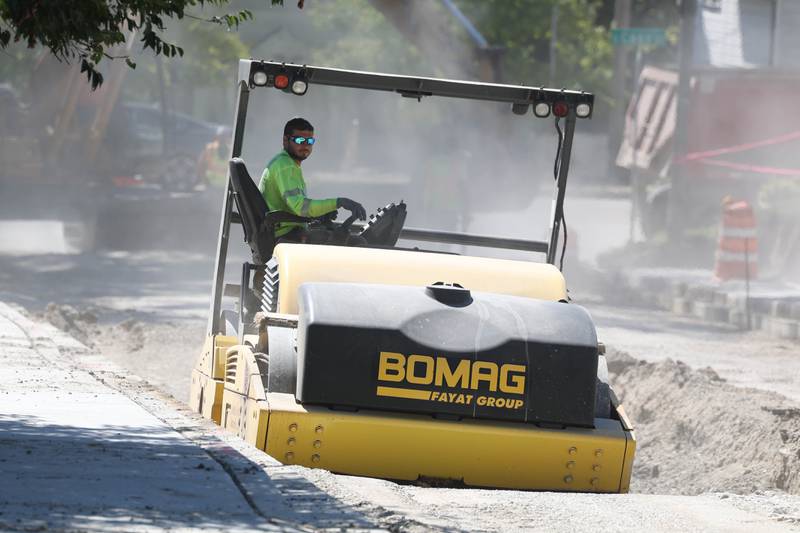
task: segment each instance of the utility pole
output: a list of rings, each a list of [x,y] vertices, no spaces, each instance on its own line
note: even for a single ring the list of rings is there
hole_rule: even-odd
[[[677,95],[677,112],[673,148],[673,161],[677,162],[688,153],[688,119],[691,94],[691,83],[696,15],[697,11],[697,0],[679,0],[680,10],[679,77]],[[686,202],[688,198],[687,191],[689,176],[686,175],[685,164],[673,164],[671,173],[672,183],[669,199],[667,218],[668,231],[670,240],[680,238],[684,228]]]
[[[617,46],[614,53],[614,95],[615,109],[609,120],[608,145],[609,161],[609,174],[616,173],[615,161],[624,130],[624,119],[627,105],[626,92],[628,53],[627,47]],[[614,28],[629,28],[631,21],[631,0],[615,0],[614,23]]]

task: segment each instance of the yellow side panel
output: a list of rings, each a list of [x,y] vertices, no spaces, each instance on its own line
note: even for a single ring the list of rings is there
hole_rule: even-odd
[[[209,392],[213,392],[213,401],[206,402],[202,414],[204,417],[210,419],[220,426],[221,420],[221,408],[224,386],[223,382],[216,380],[210,380],[210,385],[213,384],[213,388],[209,387]]]
[[[628,431],[629,435],[627,447],[626,448],[625,457],[621,479],[620,493],[625,493],[629,492],[634,458],[636,449],[636,441],[634,431]]]
[[[245,406],[245,397],[225,388],[222,397],[222,416],[220,425],[227,430],[240,436],[240,429],[242,425]]]
[[[636,441],[632,426],[622,405],[615,401],[614,406],[621,421],[623,427],[629,434],[628,445],[626,451],[625,460],[623,470],[621,492],[627,493],[629,490],[630,481],[632,473],[633,464],[636,448]]]
[[[211,335],[207,335],[200,355],[193,369],[208,376],[212,375],[213,371],[214,344],[215,336]]]
[[[268,424],[269,414],[266,401],[260,401],[249,398],[246,401],[245,414],[241,437],[249,443],[262,450],[266,449],[266,437]]]
[[[222,403],[222,426],[258,448],[264,450],[265,446],[267,423],[269,415],[259,368],[252,350],[248,346],[238,345],[228,349],[226,353],[226,375]]]
[[[245,426],[242,437],[248,442],[260,449],[265,451],[266,445],[266,437],[269,414],[268,405],[266,401],[266,396],[260,374],[254,373],[251,377],[247,391],[247,398],[245,418]]]
[[[225,375],[226,353],[229,348],[235,346],[238,342],[237,337],[232,336],[214,335],[214,343],[213,372],[212,376],[216,379],[225,379]]]
[[[299,285],[305,282],[348,282],[424,286],[435,282],[458,283],[470,290],[520,296],[555,301],[566,299],[566,285],[562,274],[555,266],[544,263],[407,251],[333,246],[325,246],[282,243],[275,247],[274,256],[278,259],[280,284],[279,299],[279,312],[293,314],[298,313],[296,296]]]
[[[190,407],[204,416],[218,424],[221,420],[221,410],[225,361],[225,351],[236,342],[236,338],[219,335],[206,337],[203,349],[192,373],[190,388]]]
[[[420,477],[463,480],[466,485],[522,489],[618,493],[629,484],[620,478],[625,475],[626,449],[630,435],[617,420],[597,420],[597,429],[549,430],[529,425],[468,420],[446,421],[423,416],[399,415],[380,412],[342,412],[297,404],[292,395],[268,393],[267,400],[270,409],[266,451],[284,464],[295,464],[349,474],[392,479],[416,480]]]
[[[204,417],[220,425],[221,415],[221,407],[224,385],[222,381],[214,379],[194,369],[192,375],[192,381],[190,391],[190,407]]]
[[[265,450],[265,443],[269,413],[266,402],[248,398],[225,387],[222,403],[222,426],[227,430],[235,434],[247,442],[261,450]]]
[[[245,414],[246,397],[245,395],[252,372],[251,365],[256,366],[249,346],[237,345],[227,349],[225,353],[225,370],[224,389],[222,401],[222,413],[221,426],[235,434],[242,436],[242,426],[246,419]]]
[[[225,373],[225,353],[227,349],[237,344],[238,340],[235,336],[213,335],[208,335],[205,340],[202,351],[195,366],[195,369],[216,379],[224,379]]]
[[[204,393],[203,388],[209,377],[200,372],[196,368],[192,370],[190,383],[189,406],[196,412],[200,413],[202,409],[202,403],[204,400]]]

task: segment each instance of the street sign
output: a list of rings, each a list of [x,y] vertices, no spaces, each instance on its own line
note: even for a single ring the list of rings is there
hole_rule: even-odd
[[[665,29],[661,28],[616,28],[611,30],[611,37],[612,43],[616,46],[639,46],[644,45],[663,46],[667,42]]]

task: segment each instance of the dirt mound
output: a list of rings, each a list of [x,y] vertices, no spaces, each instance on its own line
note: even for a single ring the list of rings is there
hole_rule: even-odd
[[[124,368],[143,378],[182,401],[188,400],[191,371],[195,361],[200,353],[205,336],[205,321],[195,320],[175,322],[158,322],[134,318],[129,318],[118,323],[97,329],[92,338],[98,349],[105,356]]]
[[[40,317],[78,340],[88,347],[99,352],[120,366],[152,383],[181,400],[188,399],[190,374],[195,360],[200,353],[205,336],[205,324],[204,320],[167,321],[161,322],[145,315],[134,317],[126,317],[118,312],[110,312],[100,307],[80,309],[67,305],[49,303]]]
[[[75,338],[88,347],[101,350],[108,344],[121,344],[127,351],[134,352],[142,349],[145,341],[146,330],[142,322],[133,318],[128,318],[116,324],[109,324],[107,319],[101,320],[104,316],[104,310],[94,307],[79,309],[69,305],[49,303],[41,315],[44,320]]]
[[[712,491],[746,494],[759,490],[778,489],[800,494],[800,410],[779,395],[752,389],[745,389],[729,385],[710,368],[694,370],[682,362],[669,360],[658,363],[639,361],[623,353],[611,351],[608,355],[611,381],[634,424],[638,445],[633,474],[632,491],[647,493],[695,494]]]
[[[88,309],[79,310],[69,305],[61,305],[49,302],[42,314],[42,318],[59,329],[67,333],[88,347],[93,347],[92,338],[96,333],[98,329],[97,325],[98,317],[94,310]]]

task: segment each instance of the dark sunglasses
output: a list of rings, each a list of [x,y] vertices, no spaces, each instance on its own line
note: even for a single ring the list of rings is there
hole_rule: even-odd
[[[313,137],[294,136],[294,137],[290,136],[289,139],[296,144],[300,145],[304,144],[313,145],[315,144],[315,138]]]

